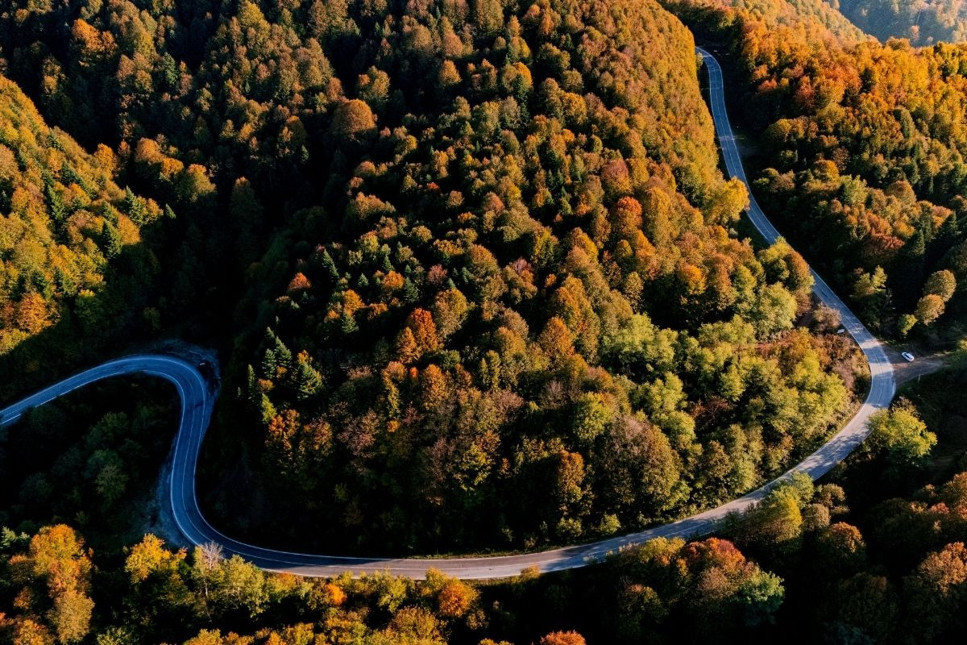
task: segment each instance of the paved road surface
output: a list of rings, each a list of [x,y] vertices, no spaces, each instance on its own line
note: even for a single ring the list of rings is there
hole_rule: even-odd
[[[728,513],[742,511],[762,499],[772,487],[795,472],[804,472],[815,479],[829,471],[865,439],[867,418],[877,409],[887,407],[896,392],[892,367],[881,345],[815,272],[815,294],[828,306],[840,312],[843,325],[859,344],[870,364],[872,383],[868,398],[850,422],[825,445],[777,480],[725,505],[679,521],[637,533],[585,545],[528,554],[488,557],[433,559],[408,558],[404,559],[358,558],[292,553],[252,546],[227,537],[212,527],[202,515],[196,498],[195,477],[199,452],[211,417],[214,397],[196,366],[177,358],[150,355],[134,356],[114,360],[67,379],[0,411],[0,427],[16,421],[23,412],[98,380],[137,373],[152,375],[168,380],[177,388],[183,408],[176,440],[169,488],[173,516],[186,541],[196,544],[215,542],[222,546],[226,555],[237,554],[265,569],[312,576],[333,576],[348,570],[359,573],[381,570],[420,579],[430,566],[462,579],[482,579],[514,576],[530,566],[545,572],[581,567],[627,545],[640,544],[658,536],[686,538],[709,534]],[[711,106],[728,174],[747,182],[726,112],[721,68],[711,55],[700,49],[710,75]],[[780,236],[753,198],[748,213],[752,222],[767,240],[774,241]]]

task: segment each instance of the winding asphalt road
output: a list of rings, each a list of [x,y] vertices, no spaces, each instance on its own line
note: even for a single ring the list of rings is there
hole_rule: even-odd
[[[214,395],[196,366],[179,358],[151,355],[132,356],[110,361],[69,378],[0,411],[0,428],[14,422],[29,410],[98,380],[137,373],[160,377],[175,385],[181,400],[182,411],[173,454],[170,481],[171,512],[186,541],[194,544],[219,543],[226,555],[237,554],[264,569],[309,576],[333,576],[348,571],[359,573],[379,571],[421,579],[430,566],[462,579],[483,579],[511,577],[532,566],[543,572],[577,568],[599,560],[622,547],[639,544],[657,537],[696,537],[710,533],[730,513],[744,511],[760,500],[777,484],[795,473],[806,473],[815,480],[848,456],[868,435],[867,420],[875,410],[887,407],[895,394],[893,371],[883,347],[814,271],[815,293],[822,302],[839,312],[844,327],[858,343],[870,365],[872,380],[868,397],[854,417],[829,442],[778,479],[742,497],[717,508],[675,522],[641,532],[584,545],[520,555],[438,559],[407,558],[403,559],[358,558],[292,553],[257,547],[229,538],[210,525],[199,509],[195,486],[198,457],[212,413]],[[722,73],[718,62],[706,51],[698,49],[709,71],[711,107],[728,174],[748,184],[726,111]],[[780,237],[752,196],[747,215],[766,240],[772,243]]]

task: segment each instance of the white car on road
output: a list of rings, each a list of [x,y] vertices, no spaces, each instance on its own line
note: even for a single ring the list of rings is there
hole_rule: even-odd
[[[902,352],[901,355],[905,360],[909,362],[914,362],[915,358],[913,354],[909,352]]]

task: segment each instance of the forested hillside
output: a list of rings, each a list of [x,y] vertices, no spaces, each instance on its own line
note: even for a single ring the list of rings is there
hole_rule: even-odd
[[[840,12],[831,7],[829,1],[819,0],[710,0],[695,6],[703,6],[717,10],[728,8],[736,9],[754,15],[765,23],[795,29],[812,37],[821,37],[826,32],[845,40],[861,40],[867,37]]]
[[[952,42],[959,43],[967,40],[967,5],[961,0],[920,0],[905,2],[894,0],[825,0],[841,12],[862,30],[884,41],[893,38],[907,38],[915,46],[931,45],[941,42]]]
[[[162,214],[157,204],[120,189],[115,182],[116,157],[108,147],[100,146],[90,155],[61,130],[48,128],[30,100],[10,81],[0,77],[0,213],[0,345],[0,358],[9,366],[36,372],[39,358],[61,357],[68,361],[113,333],[121,333],[143,323],[137,304],[144,301],[156,268],[148,257],[137,248],[141,240],[139,229]],[[31,360],[11,361],[17,357],[16,349],[29,340],[41,346],[20,353]],[[110,316],[113,328],[107,331],[98,327]]]
[[[800,257],[784,244],[758,252],[729,233],[745,202],[744,190],[718,175],[710,121],[698,89],[692,39],[677,21],[651,2],[537,4],[491,11],[446,8],[440,16],[425,8],[387,9],[371,30],[372,17],[353,4],[348,12],[360,26],[355,89],[329,106],[331,117],[321,137],[334,149],[323,206],[301,210],[253,272],[256,278],[249,302],[265,326],[254,337],[237,385],[249,419],[257,419],[245,469],[225,485],[225,518],[245,518],[254,540],[349,549],[412,550],[534,546],[614,533],[728,498],[773,475],[819,440],[848,403],[855,374],[850,347],[839,338],[821,338],[794,327],[798,315],[809,310],[810,278]],[[371,32],[393,46],[377,46]]]
[[[967,46],[877,43],[823,0],[286,0],[282,1],[0,0],[0,85],[0,398],[153,337],[189,338],[217,350],[223,366],[218,408],[199,471],[205,513],[220,530],[261,545],[380,556],[532,549],[628,532],[723,502],[783,472],[821,442],[863,394],[869,376],[834,312],[814,304],[804,251],[879,334],[940,343],[961,336],[967,307]],[[176,407],[171,390],[139,381],[107,383],[31,413],[0,433],[0,528],[0,591],[0,644],[111,643],[444,645],[828,641],[906,643],[959,637],[967,599],[967,432],[959,392],[967,381],[963,346],[947,372],[931,377],[873,420],[870,440],[822,484],[796,478],[707,540],[656,540],[584,569],[477,585],[430,572],[424,582],[377,575],[324,580],[266,573],[209,545],[185,551],[145,533],[169,534],[156,485]],[[691,30],[721,57],[758,197],[792,242],[762,247],[741,219],[746,190],[722,177]]]
[[[81,2],[69,5],[6,1],[0,13],[0,44],[9,70],[50,118],[90,146],[101,140],[117,147],[121,178],[176,213],[149,245],[161,267],[157,306],[128,308],[162,332],[174,329],[220,345],[228,365],[221,413],[203,462],[215,519],[265,543],[387,552],[530,547],[616,533],[720,502],[775,475],[818,443],[848,407],[859,372],[853,351],[827,312],[812,312],[809,275],[801,257],[785,244],[757,250],[733,231],[747,198],[742,185],[721,178],[711,122],[699,89],[693,39],[683,25],[652,0],[579,3],[566,0],[506,6],[495,0],[389,3],[367,1],[202,5]],[[859,33],[823,4],[811,8],[845,34]]]
[[[947,44],[917,51],[898,41],[885,46],[873,41],[856,42],[839,38],[804,16],[800,26],[788,26],[761,18],[758,13],[707,0],[668,3],[705,34],[730,42],[735,76],[748,90],[742,98],[744,121],[760,141],[760,162],[764,169],[755,185],[765,208],[778,217],[800,250],[814,261],[850,295],[865,320],[882,334],[927,336],[938,326],[956,334],[965,310],[958,284],[967,280],[963,226],[967,180],[965,124],[967,50]]]

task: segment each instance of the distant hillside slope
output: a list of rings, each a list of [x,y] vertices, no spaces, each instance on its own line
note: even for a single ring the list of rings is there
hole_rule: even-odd
[[[667,6],[678,7],[680,12],[682,6],[697,7],[715,11],[738,11],[754,16],[764,24],[800,29],[807,27],[813,30],[812,36],[820,35],[819,32],[825,32],[839,39],[850,41],[862,40],[866,38],[864,33],[832,6],[837,0],[757,0],[708,0],[701,2],[681,2],[666,0],[663,4]]]
[[[68,338],[82,331],[90,345],[106,333],[101,321],[107,316],[117,328],[125,322],[120,313],[131,301],[117,293],[108,298],[111,260],[120,256],[125,246],[140,242],[139,227],[160,214],[158,206],[127,193],[113,182],[114,154],[103,145],[90,155],[61,130],[48,128],[34,106],[14,83],[0,76],[0,357],[6,356],[23,343],[62,322]],[[70,344],[60,346],[60,353],[70,353]],[[145,280],[145,273],[131,278]]]
[[[939,41],[960,42],[967,40],[967,4],[962,0],[913,0],[909,1],[885,0],[825,0],[829,5],[839,10],[862,30],[884,41],[892,37],[907,38],[915,45],[929,45]]]

